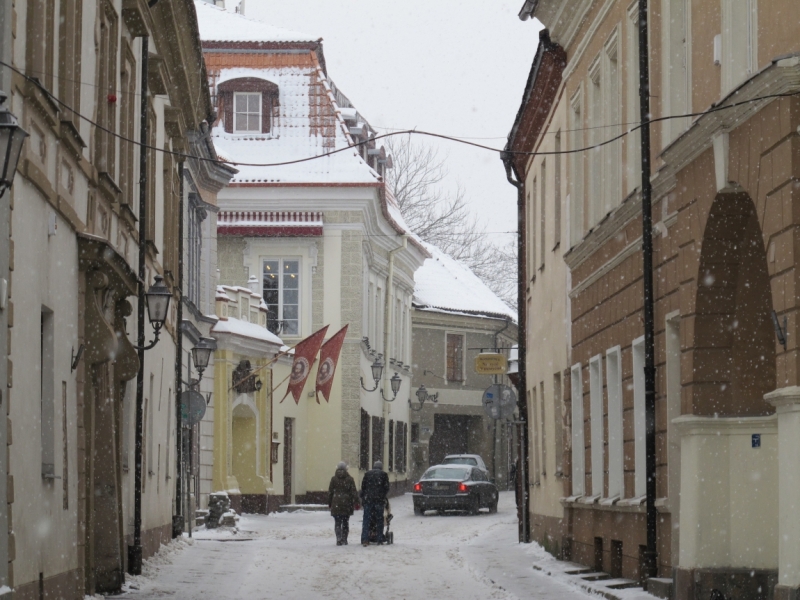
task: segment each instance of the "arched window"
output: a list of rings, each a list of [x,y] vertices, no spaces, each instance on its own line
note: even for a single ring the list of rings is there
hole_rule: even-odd
[[[279,92],[277,85],[267,80],[249,77],[227,80],[217,86],[217,95],[220,113],[222,117],[225,131],[229,133],[270,133],[273,107],[278,106]]]

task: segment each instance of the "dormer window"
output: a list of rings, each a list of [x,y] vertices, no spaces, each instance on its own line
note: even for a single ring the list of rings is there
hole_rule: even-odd
[[[261,93],[234,93],[234,132],[238,133],[243,132],[261,132]]]
[[[222,119],[225,131],[229,133],[266,134],[270,132],[273,113],[279,103],[279,90],[277,85],[264,79],[249,77],[226,80],[217,86],[217,96],[219,104],[219,113]]]

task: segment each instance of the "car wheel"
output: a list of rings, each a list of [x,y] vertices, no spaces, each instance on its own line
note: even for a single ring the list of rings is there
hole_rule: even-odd
[[[425,511],[424,510],[421,506],[414,505],[414,512],[415,516],[423,516]]]
[[[480,501],[477,496],[473,496],[470,500],[469,507],[469,514],[474,515],[478,515],[480,510]]]
[[[489,514],[493,514],[497,513],[498,501],[496,498],[490,505],[489,508]]]

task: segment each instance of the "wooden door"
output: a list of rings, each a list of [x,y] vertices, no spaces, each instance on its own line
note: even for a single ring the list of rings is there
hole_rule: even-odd
[[[293,501],[292,492],[292,474],[293,452],[293,419],[289,418],[284,418],[284,437],[283,470],[284,492],[284,502],[290,505]]]

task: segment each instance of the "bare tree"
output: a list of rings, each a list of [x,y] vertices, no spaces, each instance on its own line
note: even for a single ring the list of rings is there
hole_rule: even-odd
[[[387,152],[392,155],[393,168],[387,171],[387,183],[409,227],[422,239],[435,245],[454,259],[464,262],[479,277],[503,300],[512,307],[516,306],[516,252],[515,245],[496,247],[470,210],[466,202],[464,190],[459,186],[455,192],[445,192],[441,185],[448,173],[445,165],[447,157],[441,157],[437,150],[428,145],[411,141],[410,135],[386,138]]]

